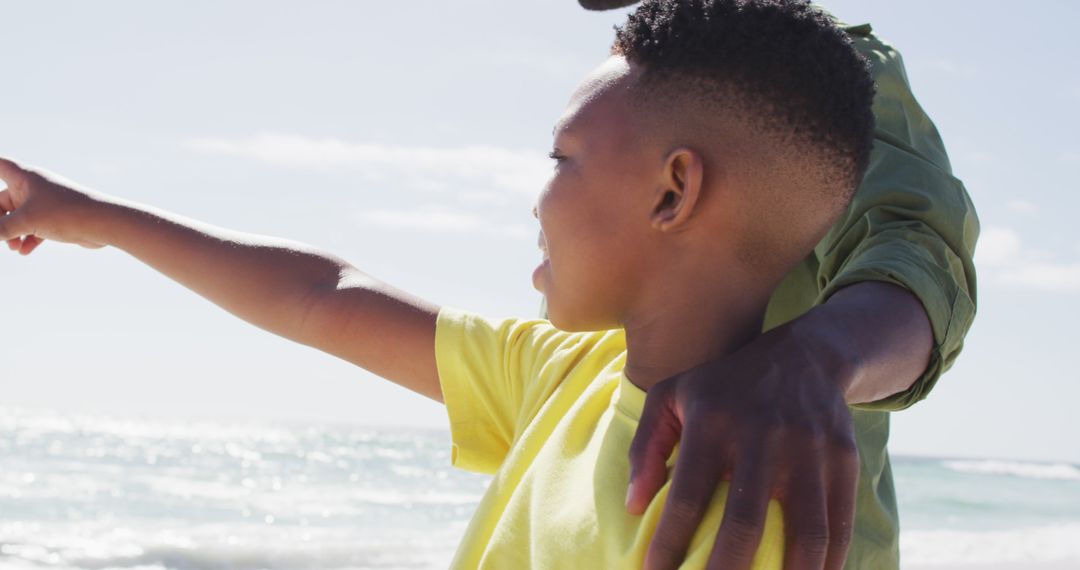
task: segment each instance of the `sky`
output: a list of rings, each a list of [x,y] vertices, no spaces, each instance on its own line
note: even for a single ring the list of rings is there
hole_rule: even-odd
[[[626,12],[585,13],[571,0],[379,2],[1,2],[6,25],[0,36],[0,154],[52,170],[97,190],[232,229],[299,240],[343,257],[369,274],[432,301],[494,315],[536,316],[540,299],[529,278],[539,258],[531,204],[548,174],[551,130],[579,79],[605,59],[615,26]],[[1080,72],[1072,39],[1080,4],[1066,0],[1029,3],[837,0],[823,5],[846,22],[866,23],[902,52],[914,93],[942,132],[954,168],[975,202],[983,229],[978,248],[978,314],[961,357],[924,402],[894,415],[890,449],[895,453],[1080,462],[1075,405],[1080,399],[1074,319],[1080,315],[1080,237],[1074,218],[1080,209],[1075,172],[1080,165]],[[242,322],[119,251],[48,243],[26,258],[0,249],[0,406],[151,416],[323,421],[446,428],[443,408],[341,360],[279,338]]]

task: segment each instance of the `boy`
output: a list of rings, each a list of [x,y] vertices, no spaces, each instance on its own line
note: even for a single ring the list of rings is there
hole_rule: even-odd
[[[640,566],[664,507],[664,489],[639,517],[626,513],[627,454],[648,388],[675,373],[736,349],[758,334],[769,296],[786,271],[809,252],[845,207],[864,170],[871,145],[873,86],[865,63],[830,19],[806,3],[778,0],[654,1],[644,2],[617,33],[611,56],[581,83],[555,128],[554,172],[535,205],[544,258],[532,280],[545,297],[551,321],[487,318],[419,300],[369,277],[342,260],[300,244],[227,231],[89,190],[44,171],[0,159],[0,176],[9,187],[0,193],[0,237],[27,255],[45,238],[93,247],[117,246],[238,316],[272,332],[328,352],[446,404],[451,423],[455,466],[496,473],[456,555],[455,568],[604,568]],[[728,490],[717,492],[686,559],[689,567],[705,566]],[[784,550],[781,517],[774,501],[754,565],[758,568],[780,568]]]

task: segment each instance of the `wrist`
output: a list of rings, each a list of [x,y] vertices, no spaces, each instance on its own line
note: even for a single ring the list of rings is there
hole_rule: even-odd
[[[796,322],[802,330],[800,337],[813,343],[821,358],[833,361],[835,367],[846,371],[832,379],[842,391],[846,403],[850,405],[878,402],[910,389],[927,368],[931,358],[934,339],[929,319],[918,298],[907,289],[888,283],[866,281],[847,286],[833,293],[826,302],[812,309]]]
[[[820,368],[828,371],[826,377],[829,382],[836,387],[846,403],[850,404],[854,403],[851,397],[862,375],[864,360],[860,351],[858,339],[854,338],[840,315],[833,315],[826,305],[819,305],[788,324],[793,339],[800,344],[812,360],[819,364]]]
[[[105,246],[115,245],[116,226],[123,216],[122,208],[118,202],[110,197],[100,196],[90,196],[84,214],[78,217],[84,222],[83,235],[90,241]]]
[[[111,196],[103,194],[92,196],[87,209],[85,233],[90,240],[102,245],[125,249],[125,243],[130,240],[132,224],[139,216],[147,214],[146,210],[134,203]]]

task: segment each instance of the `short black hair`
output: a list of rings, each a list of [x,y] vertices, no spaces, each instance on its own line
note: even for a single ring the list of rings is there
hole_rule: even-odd
[[[822,152],[843,191],[838,192],[848,201],[864,175],[873,141],[874,120],[872,105],[875,89],[868,61],[855,51],[852,41],[829,15],[804,0],[645,0],[617,30],[612,51],[643,67],[643,83],[661,86],[673,78],[691,79],[695,97],[712,98],[727,109],[737,100],[735,111],[749,116],[756,124],[794,142]]]

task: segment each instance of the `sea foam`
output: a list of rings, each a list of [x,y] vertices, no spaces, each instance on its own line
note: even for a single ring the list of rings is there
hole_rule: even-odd
[[[1043,479],[1080,480],[1080,468],[1066,463],[1047,463],[993,460],[950,460],[941,462],[943,466],[951,470],[962,472],[991,475],[1005,475],[1028,478]]]
[[[1000,531],[930,530],[911,530],[901,532],[900,539],[902,560],[905,564],[922,565],[1016,564],[1019,569],[1024,564],[1074,562],[1080,567],[1080,524],[1073,523],[1060,525]]]
[[[444,431],[375,428],[366,426],[150,419],[0,408],[0,570],[331,570],[363,568],[445,569],[490,479],[450,468],[450,435]],[[912,458],[893,456],[901,518],[901,548],[904,564],[1003,564],[1018,567],[1043,562],[1080,563],[1080,468],[1070,464],[981,459]]]

